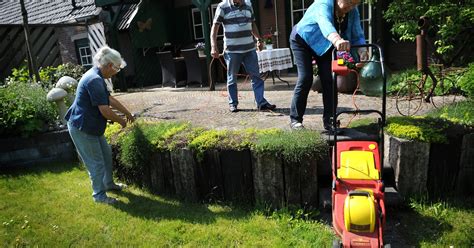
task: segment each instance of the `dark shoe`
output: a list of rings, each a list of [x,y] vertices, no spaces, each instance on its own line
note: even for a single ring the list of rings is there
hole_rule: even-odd
[[[229,107],[230,112],[234,112],[232,113],[238,112],[238,110],[237,106],[231,105]]]
[[[294,130],[300,130],[304,129],[304,127],[302,123],[300,122],[294,121],[296,122],[291,122],[290,125],[291,129]]]
[[[266,103],[258,107],[259,112],[260,111],[264,111],[268,110],[271,111],[275,109],[276,107],[276,105],[268,103]]]
[[[94,201],[97,203],[112,205],[118,202],[118,200],[114,198],[110,197],[106,197],[102,199],[95,199]]]

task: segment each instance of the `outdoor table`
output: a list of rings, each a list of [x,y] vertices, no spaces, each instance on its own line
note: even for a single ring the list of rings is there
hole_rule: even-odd
[[[264,80],[266,80],[270,74],[275,85],[275,77],[277,77],[280,81],[285,82],[289,87],[289,82],[281,79],[276,72],[293,67],[291,53],[289,48],[281,48],[277,49],[272,49],[257,51],[259,70]]]

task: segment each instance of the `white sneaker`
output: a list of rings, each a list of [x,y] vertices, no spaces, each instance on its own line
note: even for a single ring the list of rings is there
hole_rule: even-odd
[[[108,191],[121,191],[129,186],[125,185],[127,184],[119,183],[115,184],[114,182],[114,184],[108,187],[107,190]]]
[[[304,127],[302,123],[300,122],[294,122],[290,123],[290,125],[291,129],[295,130],[299,130],[304,129]]]

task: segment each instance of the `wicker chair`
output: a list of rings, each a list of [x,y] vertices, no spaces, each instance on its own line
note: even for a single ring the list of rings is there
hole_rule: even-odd
[[[176,72],[175,64],[173,60],[172,54],[169,50],[164,52],[157,52],[160,61],[162,73],[162,87],[164,87],[165,83],[169,83],[173,84],[175,88],[177,87],[177,83]]]
[[[206,81],[207,75],[202,72],[207,71],[203,67],[200,60],[197,49],[193,48],[194,49],[185,49],[181,50],[181,54],[184,58],[186,65],[187,78],[186,83],[187,86],[192,83],[199,83],[201,87],[202,87],[204,83],[208,83]]]

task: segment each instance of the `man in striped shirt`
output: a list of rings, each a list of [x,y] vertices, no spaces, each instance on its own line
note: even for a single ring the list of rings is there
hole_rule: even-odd
[[[229,104],[229,108],[231,112],[238,112],[238,107],[237,74],[242,63],[250,77],[258,110],[274,110],[276,106],[268,102],[264,97],[264,83],[259,74],[258,59],[257,57],[255,43],[253,38],[257,39],[259,48],[263,45],[260,40],[260,36],[256,26],[252,6],[249,0],[223,0],[218,6],[213,21],[213,25],[211,29],[211,55],[215,58],[219,58],[220,54],[216,43],[217,35],[220,25],[223,25],[224,31],[224,56],[227,66],[227,85]]]

